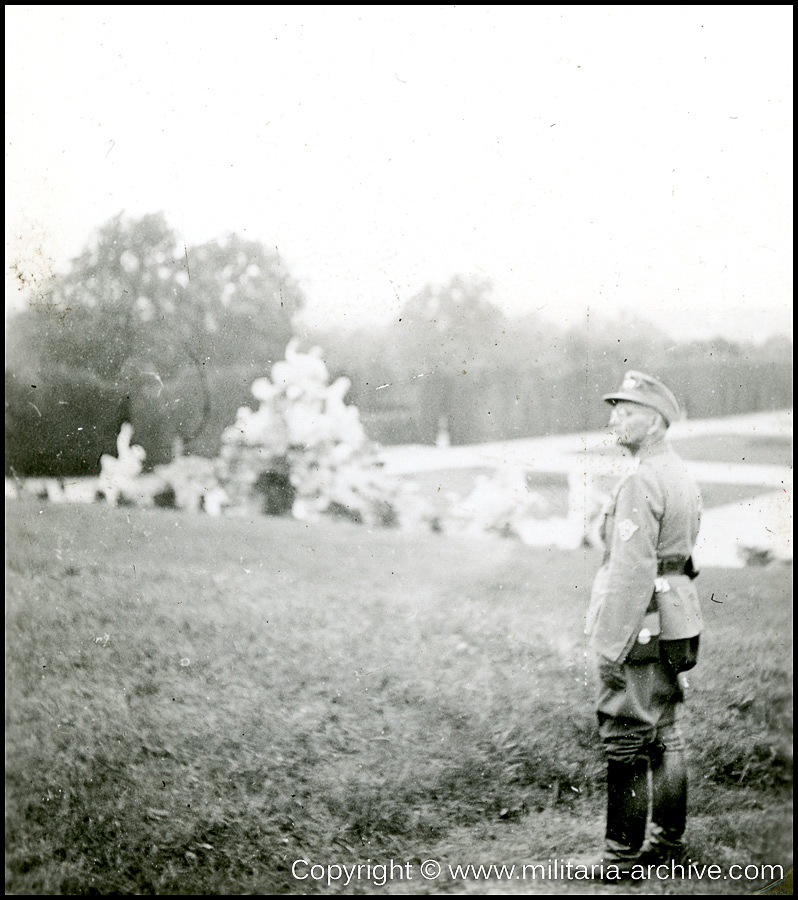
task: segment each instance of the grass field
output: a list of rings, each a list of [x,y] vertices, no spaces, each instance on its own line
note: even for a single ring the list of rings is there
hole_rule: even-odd
[[[599,552],[531,549],[508,540],[397,532],[328,521],[313,526],[285,519],[217,519],[167,511],[55,505],[20,499],[7,505],[6,722],[6,891],[13,894],[124,893],[617,893],[619,887],[552,882],[423,881],[417,866],[428,857],[446,864],[530,863],[583,854],[599,847],[603,812],[603,768],[585,668],[582,621]],[[708,627],[686,718],[692,773],[688,839],[692,860],[719,865],[792,864],[792,566],[774,565],[753,570],[706,570],[699,580]],[[397,861],[415,866],[413,879],[380,885],[366,877],[347,885],[292,877],[291,866],[298,858],[323,865]],[[750,893],[764,881],[647,882],[637,893]]]

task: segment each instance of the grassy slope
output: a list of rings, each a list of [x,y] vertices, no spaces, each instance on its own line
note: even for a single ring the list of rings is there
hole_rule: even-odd
[[[132,892],[185,893],[312,892],[318,884],[292,881],[289,865],[299,857],[322,863],[437,858],[454,863],[527,862],[579,853],[600,834],[603,799],[602,773],[582,644],[582,620],[597,553],[533,550],[508,541],[405,534],[331,522],[310,526],[288,520],[211,519],[176,513],[14,502],[7,509],[7,890],[13,893]],[[693,767],[690,833],[692,857],[716,864],[791,862],[791,567],[702,574],[708,635],[687,720]],[[441,883],[437,891],[468,892],[477,885]],[[719,889],[718,884],[680,885],[689,894]],[[723,882],[724,892],[750,892],[751,884]],[[414,892],[433,891],[418,880],[397,887]],[[677,891],[672,884],[651,886],[650,892]],[[388,891],[361,881],[357,890]]]

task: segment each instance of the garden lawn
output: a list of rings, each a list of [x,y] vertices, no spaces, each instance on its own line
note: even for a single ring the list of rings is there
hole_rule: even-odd
[[[513,541],[379,530],[330,519],[314,526],[287,519],[213,518],[171,511],[46,504],[21,499],[7,504],[6,621],[6,891],[13,894],[122,893],[505,892],[502,885],[419,878],[418,864],[430,856],[448,864],[532,862],[597,850],[603,813],[603,765],[595,729],[582,629],[598,552],[531,549]],[[691,858],[713,864],[792,864],[791,565],[741,570],[706,570],[699,580],[708,627],[686,719],[692,769],[689,837]],[[321,864],[396,861],[414,866],[414,878],[381,886],[366,877],[350,885],[295,879],[290,868],[298,858]],[[649,893],[749,893],[764,881],[675,881],[647,885]],[[616,892],[615,887],[551,882],[545,892]],[[507,890],[541,891],[539,881]]]

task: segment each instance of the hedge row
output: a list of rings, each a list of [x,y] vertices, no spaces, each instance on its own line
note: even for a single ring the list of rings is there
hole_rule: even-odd
[[[102,453],[115,453],[115,438],[123,421],[133,424],[135,441],[147,452],[147,468],[170,461],[177,437],[189,453],[210,457],[219,455],[222,431],[234,422],[239,406],[256,406],[250,391],[253,380],[265,373],[241,367],[203,371],[188,369],[166,384],[146,372],[122,384],[109,384],[83,372],[60,368],[33,379],[6,371],[5,475],[48,476],[98,475]],[[565,369],[558,372],[532,367],[525,371],[497,370],[479,375],[438,373],[380,389],[354,384],[346,400],[358,406],[369,438],[381,443],[434,443],[444,422],[453,445],[598,429],[607,419],[599,396],[617,385],[624,371],[601,360],[585,369]],[[730,360],[699,360],[653,371],[671,386],[692,419],[792,407],[792,364]]]

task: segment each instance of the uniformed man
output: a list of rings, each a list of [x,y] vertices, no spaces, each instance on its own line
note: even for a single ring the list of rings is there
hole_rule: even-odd
[[[657,379],[634,370],[625,374],[620,390],[602,398],[612,406],[610,426],[619,444],[634,455],[635,468],[617,485],[606,508],[600,534],[606,551],[592,589],[586,631],[597,662],[599,686],[597,707],[599,727],[607,762],[607,819],[603,861],[627,873],[636,863],[663,863],[682,856],[686,814],[687,777],[679,719],[683,698],[684,673],[696,664],[702,620],[691,556],[699,529],[702,498],[692,475],[666,439],[667,428],[680,417],[680,406],[671,391]],[[645,843],[649,800],[652,812],[650,836]]]

